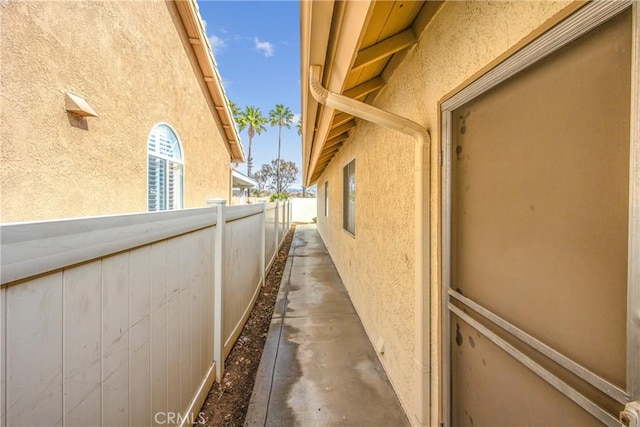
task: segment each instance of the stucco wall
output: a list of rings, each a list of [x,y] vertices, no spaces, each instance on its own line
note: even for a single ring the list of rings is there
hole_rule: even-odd
[[[217,197],[228,199],[230,188],[230,156],[221,136],[221,129],[215,117],[196,61],[174,4],[170,2],[16,2],[9,0],[0,3],[1,21],[1,173],[1,221],[5,222],[143,211],[147,210],[147,138],[153,126],[164,121],[174,128],[182,142],[185,162],[184,207],[206,206],[206,198]],[[68,115],[64,108],[64,91],[71,92],[86,99],[100,117],[87,119],[85,124]]]
[[[366,122],[361,122],[319,180],[318,227],[371,340],[376,345],[381,338],[385,341],[385,353],[379,356],[404,407],[414,422],[416,389],[414,359],[415,334],[413,229],[414,211],[414,142],[411,138]],[[570,2],[464,2],[452,1],[444,4],[376,100],[375,105],[416,121],[429,129],[432,139],[431,164],[438,165],[439,143],[438,103],[443,97],[561,11]],[[352,237],[342,229],[342,168],[354,157],[356,161],[356,237]],[[431,204],[432,254],[431,264],[432,284],[439,286],[439,224],[440,184],[439,168],[432,168]],[[324,216],[324,181],[329,181],[329,217]],[[432,369],[438,370],[437,359]]]

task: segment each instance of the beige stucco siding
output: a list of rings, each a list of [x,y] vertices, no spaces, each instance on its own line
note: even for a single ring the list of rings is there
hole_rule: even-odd
[[[327,179],[329,183],[329,216],[324,218],[323,212],[318,212],[318,227],[372,342],[377,345],[379,338],[384,340],[385,352],[379,357],[385,362],[391,360],[395,363],[385,363],[385,368],[399,391],[412,381],[413,370],[408,368],[413,355],[414,325],[414,295],[413,258],[414,202],[412,197],[413,179],[413,139],[365,122],[361,122],[353,135],[353,142],[345,146],[333,160],[327,171],[318,182],[321,189]],[[343,229],[342,168],[354,158],[356,159],[356,234],[354,238]]]
[[[342,277],[371,340],[376,345],[381,338],[385,341],[385,351],[380,358],[401,401],[413,422],[416,406],[414,353],[415,342],[414,233],[414,142],[411,138],[369,123],[361,122],[347,142],[317,182],[322,192],[325,181],[329,181],[329,218],[323,216],[323,204],[319,203],[318,222],[319,230]],[[375,105],[411,119],[427,127],[432,135],[431,164],[437,165],[440,145],[438,115],[438,103],[443,97],[533,32],[567,6],[568,2],[453,2],[445,3],[424,32],[419,42],[408,54],[376,100]],[[342,230],[342,168],[351,158],[356,158],[356,238]],[[431,279],[434,286],[439,286],[440,184],[439,167],[431,169],[432,187],[430,191],[432,242]],[[438,361],[434,360],[432,370],[438,370]]]
[[[173,2],[9,2],[0,2],[1,24],[1,173],[1,221],[5,222],[147,211],[147,138],[154,125],[161,122],[168,123],[177,133],[182,143],[185,162],[185,207],[205,206],[209,197],[229,198],[230,181],[229,154],[213,111],[197,64]],[[66,90],[86,99],[99,116],[82,122],[66,113],[64,96]]]

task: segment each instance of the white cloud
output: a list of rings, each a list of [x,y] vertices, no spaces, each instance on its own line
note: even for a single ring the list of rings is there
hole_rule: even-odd
[[[255,47],[256,49],[264,52],[265,57],[269,57],[274,56],[274,45],[271,43],[267,41],[260,41],[257,36],[254,39]]]
[[[213,35],[207,35],[212,51],[215,55],[221,52],[222,48],[226,46],[226,41],[220,37]],[[207,28],[208,24],[206,20],[202,18],[202,22],[204,27],[205,34],[207,34]],[[224,34],[227,31],[221,28],[221,32]]]
[[[226,46],[226,44],[225,40],[215,35],[209,35],[208,38],[212,50],[214,54],[216,54],[220,53],[222,49]]]
[[[293,123],[296,124],[301,120],[301,114],[294,114],[293,117]]]

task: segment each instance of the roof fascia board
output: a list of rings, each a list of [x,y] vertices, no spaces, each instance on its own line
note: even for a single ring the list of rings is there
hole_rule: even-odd
[[[320,1],[302,0],[300,4],[301,40],[301,70],[302,98],[303,154],[303,177],[306,176],[312,148],[319,105],[310,95],[309,86],[309,65],[315,61],[324,62],[330,36],[331,22],[334,11],[334,0]]]

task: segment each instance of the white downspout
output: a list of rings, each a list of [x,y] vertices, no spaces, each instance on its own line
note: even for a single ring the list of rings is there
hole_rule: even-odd
[[[436,353],[437,315],[435,307],[431,307],[431,302],[437,302],[438,298],[431,298],[430,284],[430,226],[427,207],[428,203],[423,192],[430,187],[430,136],[426,128],[415,122],[365,103],[327,90],[321,84],[322,67],[318,65],[310,65],[310,92],[319,103],[371,122],[405,133],[415,138],[415,244],[414,248],[415,258],[415,294],[416,299],[415,368],[417,372],[416,418],[421,425],[429,424],[426,411],[432,406],[431,396],[437,399],[438,390],[435,381],[430,385],[431,356],[435,362]],[[431,423],[437,423],[437,409],[431,416]],[[425,169],[425,157],[428,162]],[[431,320],[427,311],[431,312]]]

